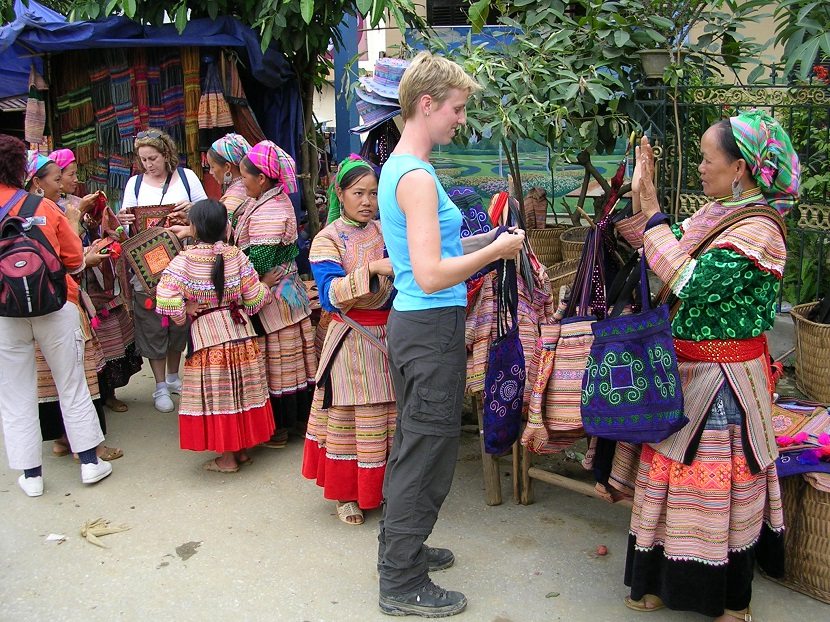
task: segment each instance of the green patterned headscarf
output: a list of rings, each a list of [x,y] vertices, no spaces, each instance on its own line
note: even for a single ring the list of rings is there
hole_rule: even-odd
[[[371,164],[355,154],[351,154],[348,158],[341,162],[336,173],[335,179],[329,187],[328,196],[329,210],[327,220],[328,225],[339,218],[341,214],[342,206],[337,194],[337,189],[341,189],[341,183],[346,174],[357,168],[367,168],[369,172],[375,172]]]
[[[798,199],[800,182],[800,165],[798,157],[789,137],[778,121],[764,111],[754,109],[730,118],[733,135],[744,158],[749,165],[751,173],[770,205],[784,215],[794,206]]]

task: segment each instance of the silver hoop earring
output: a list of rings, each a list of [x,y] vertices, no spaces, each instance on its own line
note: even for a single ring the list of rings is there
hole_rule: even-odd
[[[741,184],[740,180],[736,178],[732,183],[732,194],[733,200],[738,201],[741,197],[743,190],[742,184]]]

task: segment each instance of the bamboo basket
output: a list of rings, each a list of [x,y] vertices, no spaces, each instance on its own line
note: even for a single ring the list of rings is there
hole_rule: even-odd
[[[561,235],[562,259],[566,261],[580,258],[585,241],[591,227],[583,226],[566,229]]]
[[[830,603],[830,494],[816,489],[799,474],[781,479],[781,489],[786,529],[784,533],[786,561],[784,578],[771,579],[785,586],[826,603]]]
[[[550,280],[551,290],[558,304],[560,290],[563,285],[572,286],[574,281],[579,263],[579,258],[566,261],[560,262],[551,266],[547,269],[547,273]]]
[[[796,382],[797,388],[812,399],[830,405],[830,357],[828,353],[830,349],[830,325],[817,323],[807,319],[808,314],[820,303],[815,302],[795,306],[791,311],[795,332]]]
[[[539,229],[529,229],[527,232],[528,240],[533,251],[539,260],[544,266],[549,267],[562,261],[562,254],[560,238],[566,227],[562,226],[556,226],[552,227]]]

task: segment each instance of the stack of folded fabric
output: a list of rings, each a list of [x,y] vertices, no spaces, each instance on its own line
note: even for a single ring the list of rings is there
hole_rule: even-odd
[[[359,83],[356,88],[357,99],[356,106],[363,123],[349,130],[353,133],[361,133],[370,131],[389,121],[400,113],[400,105],[398,100],[399,86],[404,72],[409,64],[408,60],[383,57],[376,61],[372,76],[359,78]]]
[[[814,472],[830,473],[830,415],[823,405],[796,398],[781,397],[773,407],[772,420],[780,455],[776,462],[779,476],[784,477],[801,473]]]

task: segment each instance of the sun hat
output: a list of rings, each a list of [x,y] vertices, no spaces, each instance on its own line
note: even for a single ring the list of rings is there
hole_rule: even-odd
[[[355,92],[358,98],[366,102],[383,106],[399,106],[399,102],[397,98],[390,98],[384,97],[372,92],[367,91],[361,83],[356,86]]]
[[[379,105],[365,101],[361,99],[356,99],[356,105],[357,111],[362,120],[362,124],[355,127],[351,128],[350,132],[355,134],[369,131],[386,121],[395,117],[400,113],[400,106]]]
[[[411,62],[409,60],[383,57],[378,59],[375,64],[373,76],[359,78],[359,82],[369,91],[380,96],[397,100],[398,96],[399,86],[404,72]]]

